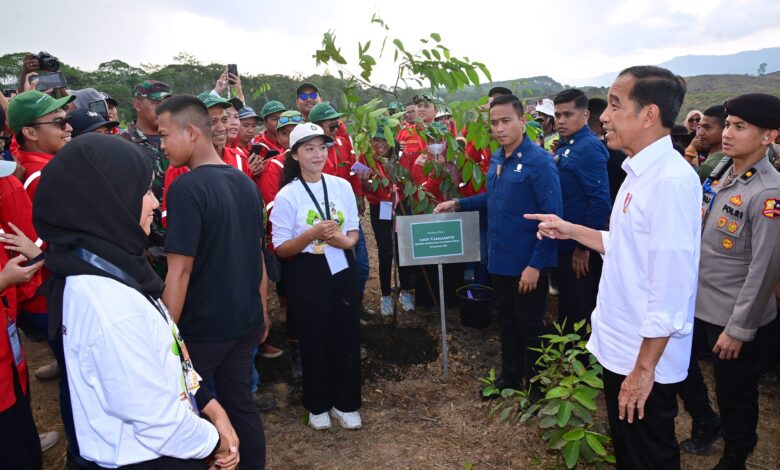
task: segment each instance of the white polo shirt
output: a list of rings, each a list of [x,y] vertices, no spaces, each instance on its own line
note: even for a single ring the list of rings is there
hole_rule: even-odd
[[[592,333],[587,346],[607,371],[627,376],[634,368],[643,338],[671,337],[656,367],[655,381],[662,384],[679,382],[685,379],[689,365],[700,252],[702,188],[695,171],[672,146],[671,138],[667,136],[655,142],[624,162],[622,168],[628,173],[618,193],[610,218],[610,230],[601,232],[605,253],[596,308],[592,315]]]

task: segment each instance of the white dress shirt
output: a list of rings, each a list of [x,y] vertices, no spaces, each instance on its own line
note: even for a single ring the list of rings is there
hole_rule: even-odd
[[[63,297],[63,342],[75,429],[81,455],[103,467],[110,468],[151,460],[164,456],[185,459],[200,459],[208,456],[218,443],[218,433],[212,424],[195,414],[184,390],[181,361],[172,349],[174,339],[172,331],[174,324],[170,317],[164,318],[150,302],[134,289],[106,277],[80,275],[67,277]]]
[[[673,149],[670,137],[665,136],[624,161],[622,167],[628,173],[619,191],[611,214],[609,230],[601,232],[605,253],[597,304],[592,316],[592,333],[587,347],[608,371],[626,376],[634,369],[643,338],[671,337],[656,367],[655,381],[662,384],[679,382],[685,379],[689,365],[700,251],[702,191],[698,177],[688,162]]]

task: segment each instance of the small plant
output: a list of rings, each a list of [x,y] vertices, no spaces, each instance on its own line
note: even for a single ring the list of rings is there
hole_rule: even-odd
[[[573,468],[582,462],[593,464],[600,468],[604,462],[615,463],[615,457],[606,450],[610,440],[603,423],[594,422],[592,412],[597,409],[595,399],[603,386],[601,377],[603,369],[586,349],[587,342],[579,332],[585,328],[585,334],[590,334],[590,328],[584,320],[574,324],[572,333],[565,333],[566,324],[554,324],[556,334],[543,335],[541,347],[530,349],[541,354],[536,364],[540,372],[530,381],[539,386],[544,395],[534,403],[531,399],[530,390],[498,389],[495,384],[495,371],[491,369],[488,377],[480,379],[485,385],[482,394],[487,397],[500,395],[498,404],[490,411],[490,415],[511,424],[528,423],[533,417],[543,431],[542,436],[549,448],[559,453],[566,468]]]

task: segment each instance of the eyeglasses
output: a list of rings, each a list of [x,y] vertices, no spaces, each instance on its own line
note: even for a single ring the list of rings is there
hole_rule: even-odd
[[[32,127],[40,125],[49,124],[53,124],[59,126],[61,130],[65,130],[70,123],[70,116],[62,118],[58,118],[51,121],[41,122],[34,122],[29,124],[28,127]]]
[[[305,101],[309,99],[315,100],[319,97],[319,93],[317,92],[311,92],[309,93],[302,93],[298,94],[298,98],[302,101]]]
[[[697,122],[697,123],[701,121],[701,118],[696,117],[692,117],[688,119],[689,124],[690,123],[693,122]]]
[[[295,123],[299,123],[303,121],[303,120],[302,116],[283,116],[285,117],[280,117],[278,120],[278,125],[283,125],[287,124],[291,122]]]
[[[341,126],[337,123],[334,124],[330,125],[329,124],[328,129],[332,132],[333,132],[337,131],[340,127]]]

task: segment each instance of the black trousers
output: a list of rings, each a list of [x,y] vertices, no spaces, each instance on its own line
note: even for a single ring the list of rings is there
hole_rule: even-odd
[[[349,267],[332,276],[325,256],[303,253],[296,255],[291,261],[289,274],[288,297],[289,307],[294,309],[297,314],[303,372],[303,405],[311,413],[320,414],[334,407],[343,412],[357,411],[361,405],[361,386],[359,324],[360,296],[357,270],[352,252],[346,251]]]
[[[260,331],[254,330],[240,339],[213,343],[186,343],[194,366],[203,379],[201,385],[209,388],[214,387],[219,403],[223,406],[240,441],[241,470],[256,470],[265,468],[265,440],[262,422],[256,406],[252,400],[250,384],[254,365],[253,355],[257,347]]]
[[[543,333],[548,280],[547,271],[541,271],[536,290],[526,294],[518,294],[519,277],[509,276],[492,275],[491,277],[496,296],[496,304],[501,331],[502,365],[501,377],[516,386],[521,385],[521,380],[525,377],[528,381],[536,374],[534,364],[540,354],[527,349],[533,347],[538,347],[540,343],[540,337]]]
[[[688,370],[688,374],[685,380],[679,384],[678,393],[683,403],[685,410],[690,414],[694,424],[703,424],[711,422],[717,415],[713,409],[710,401],[707,387],[704,382],[698,359],[700,353],[711,351],[707,349],[706,334],[705,328],[700,320],[694,320],[694,326],[691,353],[691,357]]]
[[[168,457],[160,457],[160,458],[149,461],[118,467],[117,470],[206,470],[208,467],[204,460],[185,460]],[[240,453],[241,458],[243,462],[243,453]],[[96,468],[103,469],[103,467],[94,467]]]
[[[383,296],[389,296],[391,293],[391,286],[392,282],[391,273],[392,272],[393,242],[392,232],[394,231],[392,220],[382,220],[379,218],[380,212],[380,204],[370,205],[370,216],[372,229],[376,240],[379,265],[380,288]],[[414,288],[412,277],[412,268],[406,267],[400,267],[398,272],[401,290],[410,290]]]
[[[19,470],[40,470],[42,466],[42,457],[39,436],[33,418],[30,406],[29,396],[23,394],[16,369],[11,362],[2,366],[9,369],[13,375],[13,386],[16,402],[9,408],[0,413],[0,468],[5,468]]]
[[[633,423],[628,423],[627,419],[620,420],[618,416],[618,398],[621,386],[625,376],[604,369],[604,391],[609,423],[618,469],[635,470],[645,469],[650,470],[671,470],[680,469],[680,456],[678,443],[675,435],[674,420],[678,411],[676,398],[677,384],[663,384],[655,383],[644,407],[644,418],[640,421],[635,414]]]
[[[558,265],[555,269],[555,276],[559,291],[559,307],[558,322],[562,323],[565,318],[567,329],[571,331],[572,324],[584,319],[590,322],[590,316],[596,305],[596,289],[594,285],[594,273],[590,270],[585,276],[578,279],[572,268],[572,260],[573,252],[558,251]],[[591,252],[589,257],[600,256]]]
[[[716,395],[723,428],[723,435],[727,450],[741,454],[749,454],[759,440],[756,432],[759,414],[758,399],[758,379],[761,373],[761,355],[764,344],[771,332],[768,325],[758,329],[755,340],[743,343],[738,359],[720,360],[715,354],[713,361],[715,375]],[[706,348],[711,351],[725,327],[695,319],[694,332],[698,330],[703,339]],[[706,388],[696,363],[694,374],[689,370],[689,376],[684,383],[687,389],[699,390],[699,398],[706,395]],[[692,416],[696,419],[700,409],[694,406]]]

